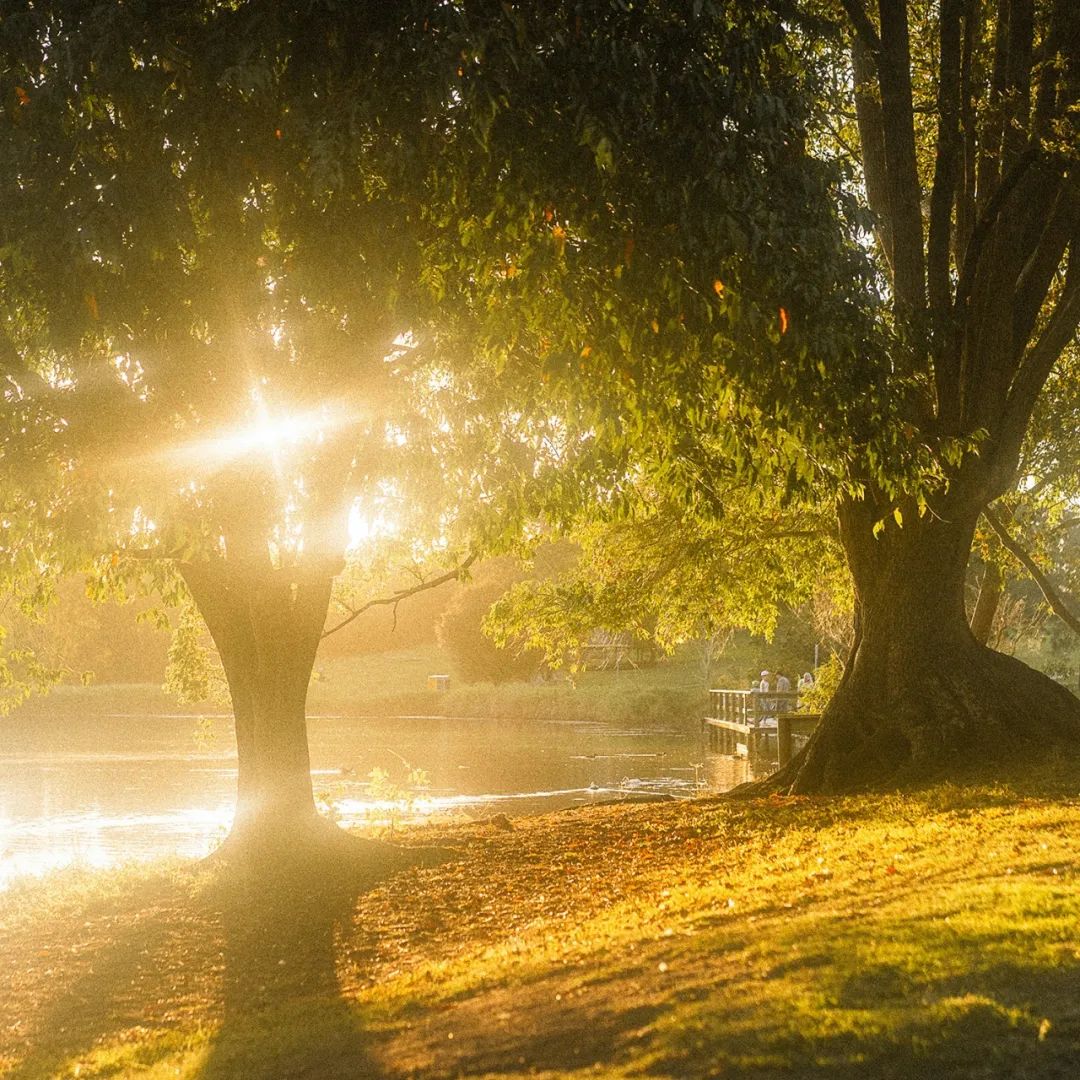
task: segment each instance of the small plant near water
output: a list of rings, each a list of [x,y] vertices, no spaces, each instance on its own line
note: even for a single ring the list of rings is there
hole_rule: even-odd
[[[368,775],[368,795],[373,801],[388,804],[386,811],[390,836],[394,834],[396,826],[405,818],[411,816],[419,799],[430,787],[430,778],[425,770],[413,767],[403,759],[405,777],[400,781],[394,778],[388,770],[378,767],[373,768]],[[371,814],[381,813],[372,807]]]

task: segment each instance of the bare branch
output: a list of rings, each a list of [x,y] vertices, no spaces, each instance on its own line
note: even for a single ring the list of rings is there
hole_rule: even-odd
[[[1045,207],[1041,208],[1042,227],[1039,231],[1038,239],[1017,281],[1014,305],[1014,336],[1018,350],[1024,348],[1028,343],[1051,284],[1060,267],[1063,256],[1071,239],[1080,235],[1080,183],[1067,179],[1059,189],[1050,214],[1046,214]]]
[[[1080,635],[1080,619],[1074,614],[1031,556],[1008,531],[1003,522],[988,506],[983,512],[984,517],[997,535],[1003,546],[1020,562],[1040,590],[1051,610],[1076,633]]]
[[[407,589],[399,590],[388,596],[373,599],[354,609],[346,607],[350,614],[332,627],[322,633],[321,638],[326,638],[349,624],[369,609],[378,606],[393,606],[395,621],[397,605],[403,600],[418,593],[432,589],[453,580],[459,580],[464,572],[475,562],[478,556],[474,553],[465,558],[458,567],[437,577],[425,580]]]
[[[1065,348],[1074,337],[1080,324],[1080,269],[1070,272],[1066,284],[1046,325],[1036,341],[1027,349],[1014,377],[1005,406],[1002,425],[1003,440],[1016,439],[1017,452],[1034,405],[1054,365]]]

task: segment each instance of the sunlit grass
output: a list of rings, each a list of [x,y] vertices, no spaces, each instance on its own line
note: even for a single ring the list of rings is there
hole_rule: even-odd
[[[59,875],[0,901],[0,943],[16,993],[0,993],[0,1030],[23,1008],[3,1060],[20,1077],[145,1075],[196,1077],[310,1075],[505,1075],[893,1077],[1069,1076],[1080,1051],[1080,856],[1072,840],[1080,826],[1078,784],[1067,773],[1018,788],[940,786],[924,793],[866,798],[725,802],[590,809],[516,823],[512,832],[478,825],[420,831],[419,838],[453,846],[459,858],[326,900],[284,897],[304,915],[303,928],[259,937],[274,894],[235,885],[212,870],[131,868],[117,873]],[[98,991],[93,1004],[57,1009],[80,979]],[[122,963],[124,942],[145,946],[146,957]],[[62,1014],[70,1020],[65,1034],[41,1022]]]

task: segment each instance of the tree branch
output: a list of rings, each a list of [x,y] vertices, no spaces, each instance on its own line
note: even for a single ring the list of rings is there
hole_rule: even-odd
[[[1002,168],[1007,169],[1020,154],[1028,139],[1030,121],[1031,71],[1034,40],[1034,0],[1010,0],[1009,29],[1009,49],[1007,58],[1005,112],[1002,147]]]
[[[868,205],[875,218],[875,235],[890,277],[893,273],[893,223],[889,204],[881,105],[874,60],[868,47],[858,35],[852,43],[852,61],[854,80],[854,96],[864,181]]]
[[[1043,331],[1021,360],[1009,391],[1002,417],[1001,438],[1004,443],[1015,443],[1015,452],[1018,453],[1034,405],[1054,365],[1062,352],[1075,335],[1080,324],[1080,268],[1071,269],[1060,297]],[[1072,249],[1075,258],[1077,244]]]
[[[988,507],[983,510],[983,515],[1003,545],[1021,564],[1038,587],[1052,611],[1076,633],[1080,635],[1080,619],[1071,610],[1028,552],[1011,535],[993,510]]]
[[[908,14],[906,0],[879,0],[881,27],[881,50],[878,63],[885,156],[892,227],[894,295],[899,309],[918,326],[922,323],[926,304],[925,266],[920,184],[916,159]]]
[[[1039,156],[1038,146],[1029,147],[1014,164],[985,207],[974,227],[967,248],[956,291],[956,296],[953,307],[954,318],[961,318],[971,295],[983,247],[990,232],[997,222],[1009,197]]]
[[[881,50],[881,41],[860,0],[841,0],[845,12],[850,19],[858,40],[865,48],[870,57],[876,62]]]
[[[458,567],[435,578],[429,579],[407,589],[399,590],[388,596],[373,599],[355,609],[347,608],[349,615],[329,629],[323,631],[321,638],[323,639],[342,629],[368,610],[377,606],[393,606],[396,615],[397,605],[403,600],[418,593],[432,589],[452,580],[458,580],[464,571],[474,563],[478,556],[474,553],[465,558]]]
[[[965,0],[963,37],[960,68],[960,100],[963,162],[961,190],[957,201],[954,260],[957,267],[963,264],[975,219],[977,141],[977,129],[974,104],[972,96],[973,58],[975,43],[976,25],[978,21],[979,0]]]
[[[953,392],[959,368],[958,358],[952,350],[955,346],[948,331],[951,302],[950,263],[952,211],[960,175],[961,133],[960,129],[961,61],[962,42],[961,21],[963,0],[942,0],[940,20],[941,53],[938,98],[938,128],[935,167],[930,203],[927,270],[931,328],[933,334],[935,361],[934,367],[939,414],[945,401],[956,402],[957,395]]]
[[[996,189],[1000,171],[1000,151],[1003,134],[1002,127],[1004,111],[1002,101],[1007,85],[1007,61],[1009,45],[1009,0],[997,0],[994,24],[994,51],[990,89],[983,112],[984,119],[981,126],[979,159],[977,169],[977,186],[979,207],[985,206],[997,193]]]
[[[1080,236],[1080,184],[1067,178],[1064,185],[1059,188],[1056,199],[1048,216],[1043,208],[1042,216],[1044,224],[1037,241],[1017,281],[1014,304],[1014,338],[1018,352],[1027,346],[1051,284],[1060,267],[1061,261],[1071,240]]]

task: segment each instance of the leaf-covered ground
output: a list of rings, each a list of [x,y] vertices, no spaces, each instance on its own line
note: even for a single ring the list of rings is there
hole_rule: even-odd
[[[695,1077],[1076,1077],[1080,1055],[1080,783],[1057,787],[942,787],[921,794],[837,799],[773,799],[600,807],[511,822],[504,820],[410,833],[409,843],[442,845],[454,856],[436,867],[413,867],[378,881],[315,862],[268,880],[211,867],[145,867],[110,873],[65,873],[0,897],[0,1072],[14,1078],[127,1076],[222,1078],[575,1075]]]

